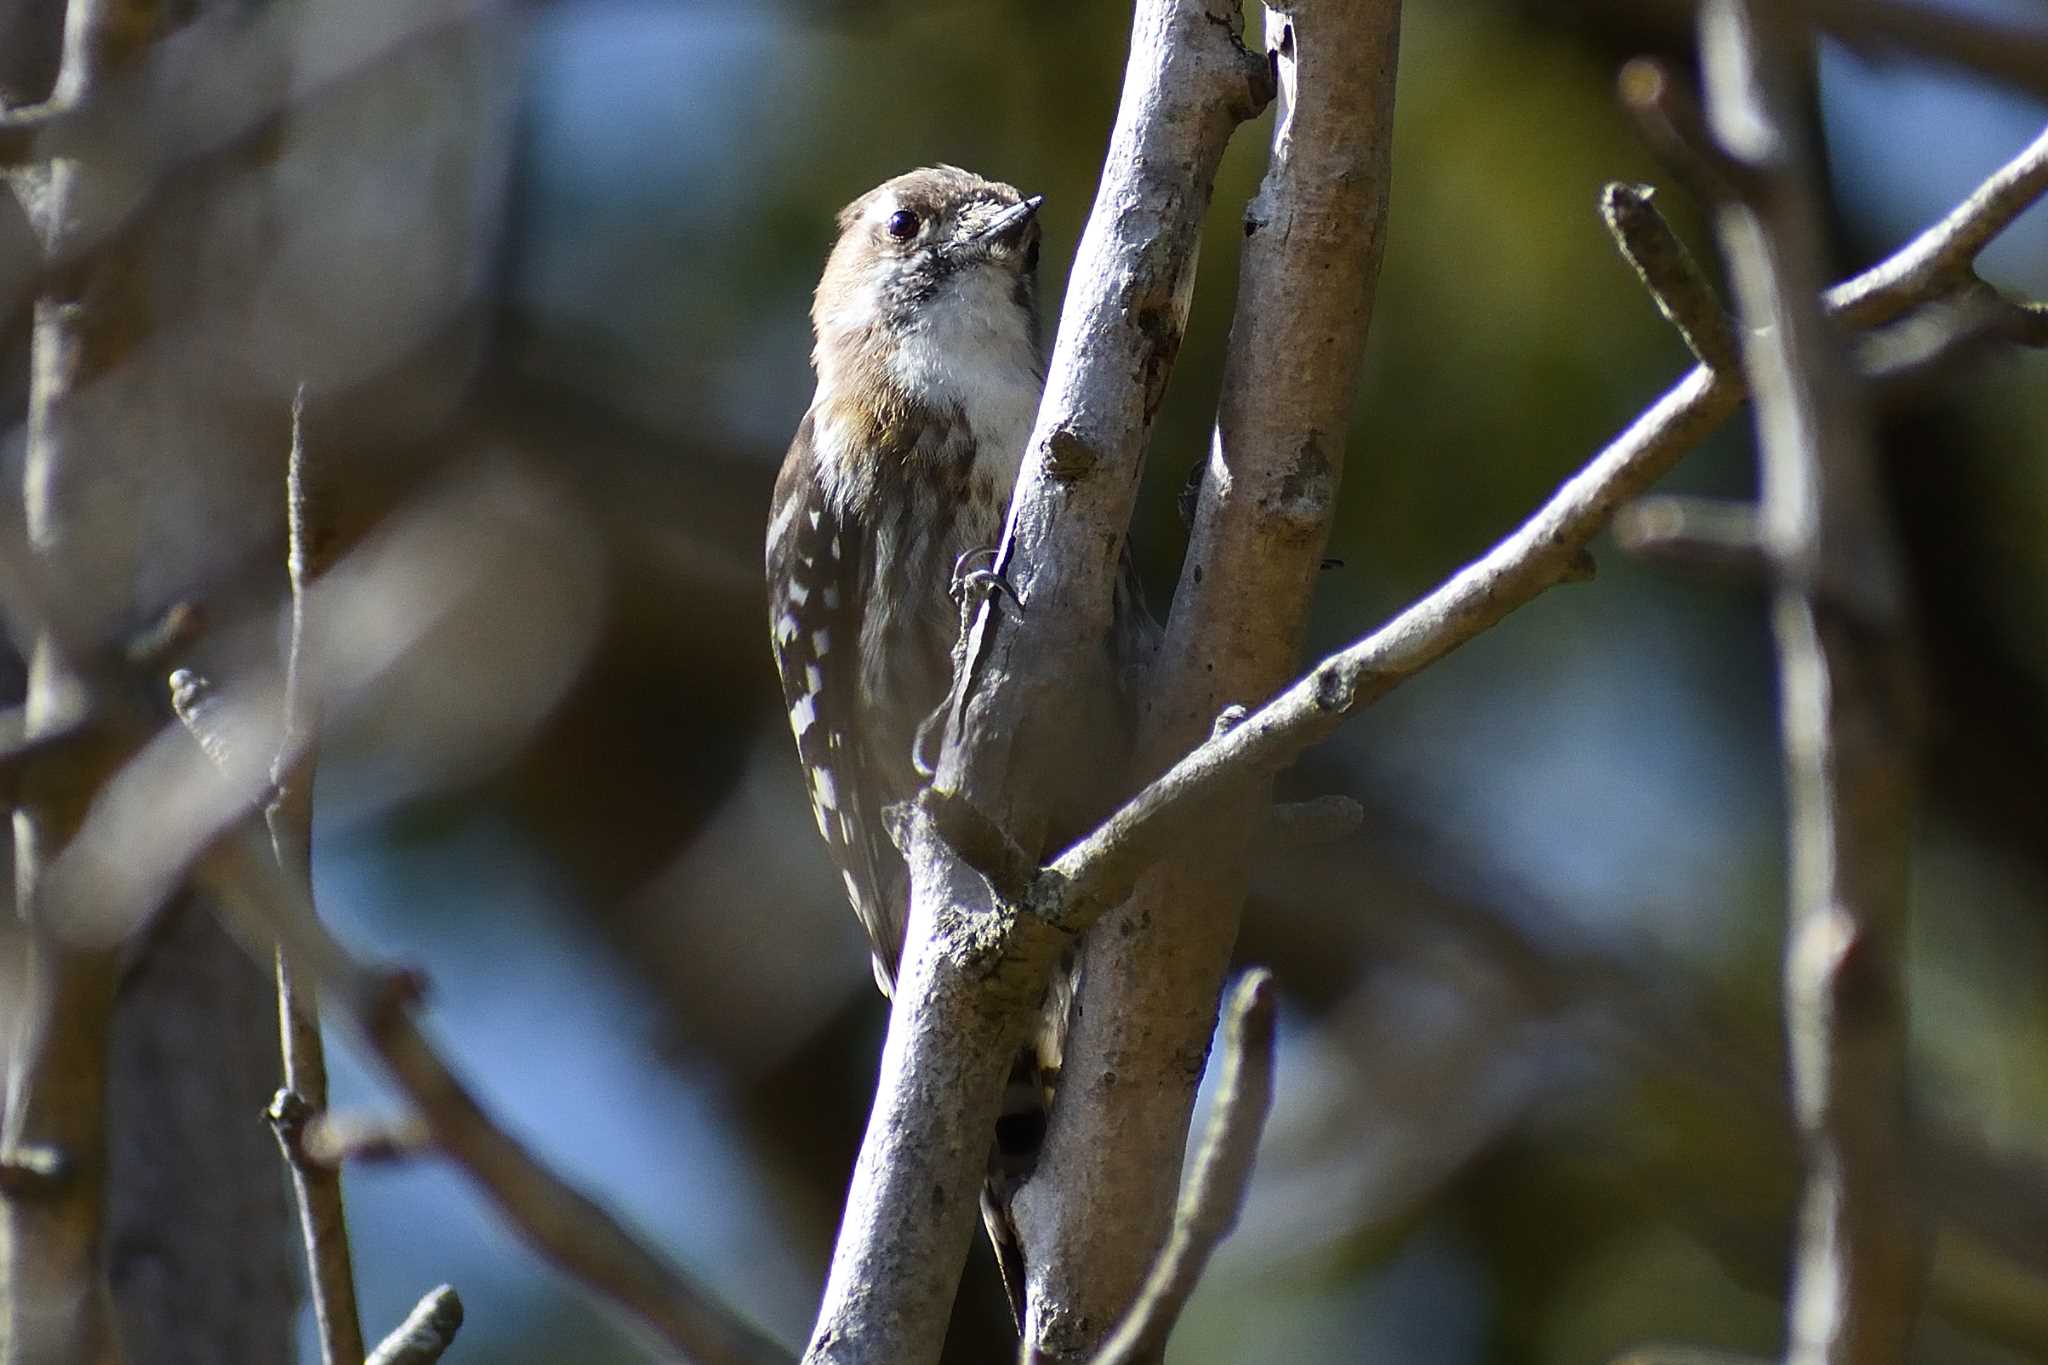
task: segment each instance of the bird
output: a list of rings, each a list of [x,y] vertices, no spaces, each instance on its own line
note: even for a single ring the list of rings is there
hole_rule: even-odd
[[[920,733],[949,701],[963,582],[990,574],[963,568],[996,551],[1045,383],[1037,300],[1041,197],[941,164],[894,177],[846,205],[813,302],[815,392],[782,465],[769,509],[766,560],[772,649],[816,824],[869,941],[875,981],[885,996],[893,991],[908,911],[909,873],[884,824],[888,808],[914,799],[930,777],[918,754]],[[1008,1204],[1035,1164],[1058,1069],[1073,983],[1071,958],[1049,991],[1040,1033],[1018,1053],[998,1122],[982,1209],[1017,1326],[1023,1328],[1023,1260]],[[1126,557],[1103,674],[1110,681],[1076,704],[1076,715],[1112,717],[1096,728],[1122,730],[1121,685],[1156,634]],[[1068,801],[1069,834],[1087,829],[1089,812]]]

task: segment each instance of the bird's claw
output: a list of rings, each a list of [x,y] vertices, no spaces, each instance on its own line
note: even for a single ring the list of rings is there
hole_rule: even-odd
[[[1022,615],[1021,600],[998,566],[1001,551],[996,547],[969,549],[956,558],[948,593],[956,604],[965,607],[970,600],[981,600],[992,594],[1008,599]],[[982,558],[988,561],[986,567],[969,567]]]

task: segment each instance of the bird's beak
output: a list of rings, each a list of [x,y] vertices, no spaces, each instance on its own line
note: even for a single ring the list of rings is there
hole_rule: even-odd
[[[973,240],[981,245],[1013,248],[1020,243],[1043,201],[1043,195],[1033,195],[1004,210],[975,233]]]

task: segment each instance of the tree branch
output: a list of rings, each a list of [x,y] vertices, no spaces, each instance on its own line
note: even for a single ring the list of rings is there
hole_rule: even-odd
[[[1621,508],[1614,519],[1614,535],[1626,552],[1680,569],[1760,582],[1767,570],[1760,527],[1754,507],[1746,503],[1693,496],[1650,496]]]
[[[1744,366],[1755,394],[1765,543],[1777,578],[1774,606],[1792,860],[1785,986],[1795,1113],[1803,1133],[1807,1179],[1789,1309],[1787,1365],[1892,1365],[1905,1359],[1918,1301],[1924,1249],[1905,1142],[1905,1010],[1901,958],[1905,945],[1912,742],[1903,651],[1905,592],[1872,470],[1865,414],[1855,399],[1845,348],[1816,299],[1824,256],[1822,216],[1804,160],[1807,135],[1789,91],[1807,51],[1807,35],[1750,0],[1706,0],[1699,18],[1711,124],[1726,149],[1755,168],[1758,195],[1721,208],[1718,225],[1744,319]]]
[[[400,1326],[369,1355],[363,1365],[434,1365],[452,1344],[464,1320],[464,1309],[459,1297],[451,1286],[441,1285],[424,1296]]]
[[[1653,202],[1653,187],[1615,182],[1606,186],[1601,195],[1601,215],[1619,249],[1666,319],[1674,326],[1699,362],[1716,371],[1734,369],[1740,362],[1734,331],[1709,279]]]
[[[32,164],[44,155],[43,144],[46,137],[69,113],[63,106],[53,103],[45,103],[0,110],[0,169],[10,169]]]
[[[1288,764],[1299,752],[1333,732],[1345,716],[1370,703],[1567,577],[1570,564],[1621,505],[1639,496],[1738,407],[1747,391],[1740,375],[1716,375],[1701,365],[1661,398],[1507,539],[1378,631],[1330,657],[1271,703],[1189,753],[1089,835],[1061,854],[1035,882],[1029,900],[1036,913],[1063,929],[1082,927],[1125,894],[1144,869],[1179,845],[1211,802]],[[1970,275],[1975,255],[2048,188],[2048,133],[2044,133],[1953,212],[1887,260],[1824,295],[1831,315],[1848,324],[1873,326],[1943,294]]]
[[[1273,1057],[1276,999],[1271,973],[1256,968],[1245,975],[1223,1008],[1225,1051],[1212,1117],[1192,1166],[1171,1233],[1131,1311],[1095,1358],[1095,1365],[1133,1365],[1163,1356],[1166,1342],[1216,1247],[1235,1227],[1243,1209],[1258,1146],[1273,1096]]]
[[[1147,436],[1184,328],[1200,226],[1219,159],[1232,130],[1271,99],[1270,63],[1242,46],[1236,0],[1139,0],[1122,99],[1095,205],[1077,252],[1046,387],[997,564],[1026,610],[1004,613],[993,594],[971,628],[933,789],[939,800],[971,804],[1014,846],[1038,855],[1059,797],[1077,774],[1101,771],[1088,724],[1076,724],[1074,697],[1106,700],[1115,689],[1106,664],[1112,600]],[[807,1361],[912,1365],[937,1358],[970,1238],[1008,1064],[1044,994],[1066,937],[991,900],[988,886],[945,846],[926,802],[911,812],[904,834],[912,885],[908,928],[879,1082]]]
[[[288,954],[280,948],[273,956],[283,1063],[283,1089],[271,1109],[273,1125],[293,1182],[307,1258],[312,1301],[324,1365],[355,1365],[364,1351],[338,1165],[310,1160],[301,1141],[305,1125],[328,1110],[328,1084],[317,992],[312,981],[302,979]],[[312,793],[318,745],[319,703],[311,688],[317,658],[309,608],[309,582],[323,564],[312,521],[313,488],[304,439],[305,389],[301,384],[293,401],[286,504],[290,628],[281,736],[271,769],[272,793],[264,811],[273,853],[282,875],[300,885],[307,905],[313,904]]]
[[[1185,562],[1140,721],[1137,764],[1140,781],[1207,736],[1224,706],[1266,700],[1299,669],[1308,613],[1335,505],[1385,235],[1400,13],[1398,0],[1282,6],[1267,10],[1265,37],[1280,78],[1268,173],[1244,214],[1244,253],[1215,429]],[[1087,1359],[1128,1310],[1172,1224],[1183,1147],[1270,791],[1248,783],[1170,863],[1152,868],[1128,903],[1084,945],[1080,990],[1042,1159],[1015,1201],[1029,1279],[1027,1336],[1046,1360]]]
[[[32,763],[21,773],[14,819],[17,905],[29,929],[26,1002],[13,1039],[0,1165],[18,1165],[24,1156],[61,1163],[66,1178],[28,1198],[10,1195],[1,1202],[0,1362],[16,1365],[52,1360],[120,1360],[102,1248],[107,1221],[109,1044],[119,964],[113,953],[70,944],[36,901],[40,885],[83,821],[102,778],[120,764],[140,736],[95,714],[92,727],[57,763]],[[97,670],[105,640],[119,630],[138,550],[131,508],[114,506],[94,459],[99,443],[120,439],[93,387],[125,360],[149,325],[148,275],[130,256],[111,252],[69,278],[39,290],[35,311],[23,498],[32,556],[9,574],[18,590],[31,584],[66,603],[63,631],[39,621],[29,646],[23,746],[45,745],[95,701],[77,669]],[[139,64],[156,32],[160,9],[150,0],[71,0],[57,90],[61,102],[79,101]],[[44,259],[60,257],[91,224],[116,170],[69,159],[50,168],[40,220]],[[41,117],[16,113],[7,142],[33,141]]]

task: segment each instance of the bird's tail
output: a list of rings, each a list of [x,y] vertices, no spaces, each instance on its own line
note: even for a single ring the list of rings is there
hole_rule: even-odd
[[[1023,1332],[1026,1304],[1026,1275],[1022,1244],[1011,1212],[1015,1194],[1035,1171],[1047,1132],[1050,1109],[1062,1059],[1075,981],[1075,965],[1071,956],[1055,972],[1036,1036],[1016,1053],[1002,1101],[981,1201],[982,1213],[1017,1329]]]

